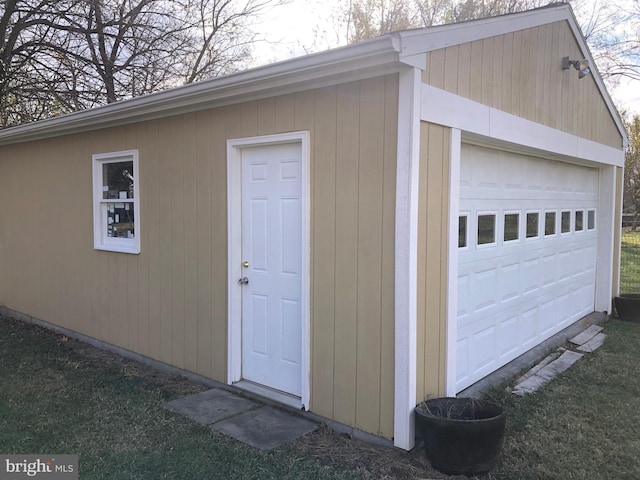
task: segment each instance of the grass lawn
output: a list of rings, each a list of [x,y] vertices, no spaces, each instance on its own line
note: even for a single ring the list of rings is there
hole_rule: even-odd
[[[363,443],[331,432],[324,428],[288,446],[266,454],[161,408],[165,401],[206,389],[201,385],[169,375],[31,325],[0,318],[0,453],[67,453],[80,455],[80,479],[373,479],[452,478],[431,470],[420,448],[408,453]],[[635,371],[640,362],[640,323],[612,321],[606,325],[607,341],[601,349],[587,356],[537,394],[521,398],[511,396],[503,386],[489,393],[489,398],[504,405],[509,417],[502,459],[489,479],[607,479],[640,478],[640,377]]]
[[[640,231],[633,232],[631,231],[622,232],[621,245],[621,261],[620,284],[620,294],[640,294]]]
[[[155,371],[145,366],[118,357],[36,327],[0,318],[0,453],[79,454],[80,479],[186,479],[351,479],[359,477],[352,473],[321,465],[318,460],[298,458],[286,449],[264,453],[165,410],[162,405],[165,401],[206,389],[200,385]]]

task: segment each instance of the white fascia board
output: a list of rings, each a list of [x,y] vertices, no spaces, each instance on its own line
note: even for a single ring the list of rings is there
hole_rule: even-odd
[[[403,31],[398,33],[402,42],[401,57],[414,55],[487,38],[564,20],[575,22],[568,4],[554,7],[548,7],[517,13],[482,19],[437,26],[424,29]]]
[[[55,136],[69,134],[117,125],[123,125],[173,115],[262,98],[397,72],[403,65],[399,60],[400,41],[396,35],[388,35],[378,38],[324,52],[313,54],[244,71],[111,104],[40,121],[0,130],[0,145],[30,141]]]
[[[512,145],[515,151],[548,156],[552,154],[568,161],[579,159],[589,162],[618,166],[624,166],[624,154],[623,150],[594,142],[502,111],[426,84],[422,84],[421,109],[421,120],[460,129],[465,137],[475,135]]]
[[[626,130],[619,113],[605,85],[585,39],[582,33],[572,10],[569,9],[570,18],[568,20],[569,24],[578,43],[583,57],[589,61],[591,71],[591,75],[596,83],[604,100],[607,105],[611,115],[623,138],[623,148],[626,148],[629,142]]]

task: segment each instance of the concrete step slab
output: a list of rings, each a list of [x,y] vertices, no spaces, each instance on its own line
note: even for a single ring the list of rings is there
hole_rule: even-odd
[[[172,411],[182,414],[202,425],[208,425],[247,411],[259,405],[245,398],[222,389],[214,388],[204,392],[177,399],[167,403],[165,407]]]
[[[256,448],[263,450],[270,450],[288,443],[315,430],[318,426],[314,421],[268,406],[264,406],[241,414],[211,425],[212,429],[226,434]]]
[[[532,393],[536,391],[572,365],[583,356],[583,354],[567,350],[556,359],[538,371],[533,375],[517,385],[511,393],[519,396],[523,396],[528,393]]]
[[[597,325],[592,325],[574,337],[568,340],[569,342],[575,345],[583,345],[588,342],[603,330],[603,328]]]
[[[581,345],[576,349],[582,352],[589,353],[594,351],[601,346],[602,346],[606,338],[606,334],[600,333],[587,342]]]

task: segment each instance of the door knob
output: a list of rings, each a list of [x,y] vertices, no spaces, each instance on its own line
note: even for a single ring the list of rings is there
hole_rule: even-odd
[[[239,279],[239,283],[242,285],[247,285],[249,283],[249,279],[246,277],[242,277],[244,278]]]
[[[242,265],[244,268],[248,268],[249,267],[249,263],[248,261],[244,261],[242,264]]]

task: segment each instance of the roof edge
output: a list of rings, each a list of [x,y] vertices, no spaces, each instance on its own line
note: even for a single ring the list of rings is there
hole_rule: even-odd
[[[355,44],[294,58],[191,84],[124,100],[119,102],[67,114],[0,130],[0,145],[5,145],[98,129],[114,125],[128,124],[247,100],[252,100],[270,95],[309,88],[309,84],[313,81],[313,87],[379,75],[399,70],[402,66],[399,60],[400,41],[397,35],[391,34]]]

